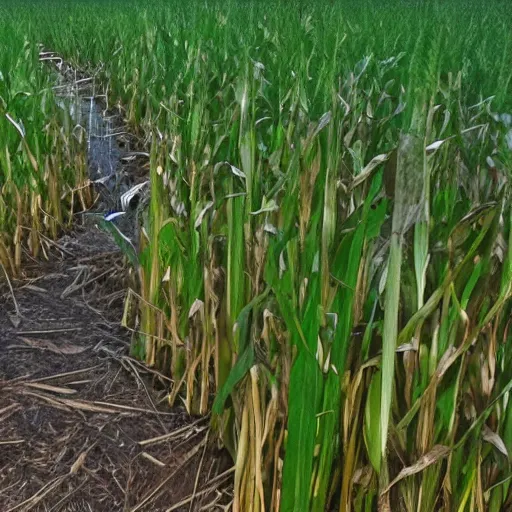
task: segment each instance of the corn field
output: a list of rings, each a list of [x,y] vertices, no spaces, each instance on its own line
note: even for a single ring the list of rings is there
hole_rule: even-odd
[[[82,133],[73,129],[69,113],[57,100],[52,89],[53,84],[39,62],[39,48],[20,36],[14,23],[6,23],[0,30],[0,262],[8,273],[18,274],[21,268],[23,250],[27,249],[32,256],[45,255],[50,247],[49,239],[54,238],[69,226],[74,212],[86,209],[91,201],[91,192],[87,186]]]
[[[141,218],[133,276],[138,285],[127,297],[125,321],[135,332],[132,353],[171,378],[169,405],[184,403],[189,414],[211,415],[211,426],[235,462],[233,511],[265,511],[512,511],[512,407],[508,406],[512,381],[511,317],[512,275],[512,203],[510,181],[512,162],[512,16],[506,4],[497,2],[311,2],[229,0],[188,3],[72,2],[65,8],[49,1],[36,20],[30,12],[5,9],[6,26],[0,28],[0,262],[13,272],[19,271],[24,243],[36,257],[45,237],[56,237],[62,224],[71,222],[77,191],[86,180],[82,144],[51,92],[51,76],[37,59],[39,42],[58,52],[74,65],[91,73],[106,87],[109,106],[121,109],[127,125],[149,151],[150,195]],[[79,193],[81,209],[92,200]]]

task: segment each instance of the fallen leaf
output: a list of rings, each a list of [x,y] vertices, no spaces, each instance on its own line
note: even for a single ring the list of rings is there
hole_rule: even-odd
[[[142,456],[154,464],[160,467],[164,467],[167,465],[146,452],[142,452]]]
[[[26,285],[24,288],[28,290],[29,290],[42,293],[48,293],[47,289],[33,285]]]
[[[31,383],[29,382],[24,385],[32,388],[44,390],[60,394],[64,394],[68,395],[75,394],[77,391],[73,389],[69,388],[65,388],[41,383]]]
[[[59,345],[47,340],[33,339],[21,337],[22,341],[31,347],[36,349],[43,350],[47,350],[59,354],[67,354],[65,355],[78,354],[84,352],[89,348],[75,345],[68,343],[59,343]]]
[[[85,451],[81,453],[77,459],[73,464],[70,470],[70,474],[76,474],[78,471],[83,465],[85,461],[87,455],[87,451]]]
[[[89,402],[81,400],[76,400],[61,398],[56,398],[46,395],[39,393],[35,393],[27,391],[25,394],[31,396],[42,399],[51,404],[61,408],[61,407],[65,406],[79,410],[91,412],[105,413],[114,414],[119,414],[119,410],[114,409],[106,407],[99,406]]]

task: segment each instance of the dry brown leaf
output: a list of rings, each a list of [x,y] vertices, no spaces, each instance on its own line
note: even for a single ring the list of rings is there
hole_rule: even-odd
[[[23,288],[33,291],[43,293],[48,293],[48,290],[44,288],[39,287],[34,285],[27,285]]]
[[[69,409],[66,407],[56,398],[33,392],[27,391],[23,393],[26,395],[31,396],[41,399],[42,399],[53,405],[54,407],[65,410]]]
[[[490,429],[487,425],[484,425],[482,434],[482,438],[486,441],[490,443],[494,446],[504,455],[509,459],[509,454],[504,442],[500,436],[495,432]]]
[[[162,442],[179,438],[183,434],[188,432],[196,427],[199,423],[204,422],[204,417],[202,417],[197,420],[191,424],[177,429],[167,434],[166,434],[141,441],[140,440],[138,444],[142,446],[154,444]],[[208,428],[207,424],[206,426],[199,428],[204,429]],[[200,431],[198,428],[196,431]]]
[[[446,372],[457,358],[457,350],[453,347],[449,347],[445,352],[441,358],[439,362],[436,370],[437,378],[435,382],[443,377]]]
[[[450,451],[449,447],[442,445],[435,445],[431,450],[420,458],[417,462],[410,466],[402,469],[399,474],[395,478],[381,494],[386,494],[396,483],[409,476],[419,473],[429,466],[435,463],[441,459],[447,456]]]
[[[55,374],[31,380],[30,383],[45,381],[75,375],[92,371],[96,369],[102,365],[97,365],[89,367],[72,371]],[[67,383],[70,384],[72,383]]]
[[[60,402],[73,408],[86,411],[103,413],[118,414],[120,411],[113,409],[96,405],[90,402],[85,401],[81,400],[63,399],[59,399]]]
[[[0,440],[0,445],[4,445],[21,444],[25,442],[25,440],[23,439],[18,439],[14,440]]]
[[[358,186],[370,176],[376,168],[387,160],[391,154],[391,152],[384,154],[380,154],[374,157],[361,171],[354,179],[350,186],[350,190],[352,190]]]
[[[25,386],[37,389],[39,389],[56,393],[60,394],[64,394],[68,395],[75,394],[77,391],[73,389],[54,386],[46,384],[38,383],[32,383],[28,382],[30,383],[25,383]]]
[[[374,471],[372,467],[369,465],[367,466],[361,467],[355,470],[353,476],[353,483],[356,485],[360,485],[367,489],[369,488]]]
[[[65,355],[78,354],[84,352],[89,348],[87,347],[82,347],[68,343],[61,343],[57,345],[49,340],[33,339],[22,337],[22,341],[32,348],[43,350],[47,350],[59,354],[67,354]]]
[[[146,452],[142,452],[142,456],[154,464],[160,467],[164,467],[167,465],[166,464],[157,459],[148,453]]]
[[[119,410],[111,409],[106,407],[102,407],[95,405],[92,403],[81,400],[76,400],[61,398],[51,397],[47,395],[41,393],[25,392],[26,395],[33,396],[44,400],[54,405],[59,407],[66,406],[80,410],[102,413],[119,414],[120,412]]]
[[[188,316],[189,319],[193,317],[197,312],[204,308],[204,302],[196,298],[190,309]]]
[[[164,412],[156,410],[153,410],[135,407],[114,403],[96,401],[93,403],[101,406],[106,405],[104,406],[114,407],[119,409],[128,411],[145,413],[149,414],[164,415],[174,415],[174,412]]]
[[[70,474],[76,474],[83,465],[85,461],[88,451],[83,451],[76,460],[71,467],[70,472]]]

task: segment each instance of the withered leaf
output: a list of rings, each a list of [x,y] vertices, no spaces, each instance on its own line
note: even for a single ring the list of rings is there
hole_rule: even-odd
[[[22,341],[32,348],[42,350],[47,350],[59,354],[65,354],[69,355],[82,353],[89,348],[75,345],[68,343],[63,342],[63,343],[56,344],[48,340],[34,339],[21,337]]]
[[[398,482],[407,477],[418,473],[443,458],[447,456],[450,451],[449,447],[442,445],[435,445],[431,450],[420,458],[417,462],[410,466],[402,469],[397,476],[381,494],[386,494]]]

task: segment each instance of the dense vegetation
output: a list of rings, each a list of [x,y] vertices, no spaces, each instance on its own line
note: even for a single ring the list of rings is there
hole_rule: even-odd
[[[72,146],[48,90],[48,79],[37,62],[37,42],[42,42],[107,85],[109,105],[122,105],[129,128],[142,136],[150,150],[151,198],[140,233],[139,275],[138,326],[133,352],[172,375],[171,404],[181,395],[190,413],[206,414],[213,406],[212,423],[236,461],[234,510],[322,511],[327,510],[502,511],[511,505],[512,408],[507,407],[512,380],[510,319],[512,286],[511,117],[512,16],[505,3],[431,2],[274,2],[113,3],[84,2],[5,12],[0,55],[0,183],[2,187],[0,257],[16,247],[19,226],[12,212],[22,207],[36,234],[41,228],[33,197],[45,198],[44,209],[56,208],[53,180],[39,180],[36,194],[31,183],[53,155],[71,159],[64,149]],[[20,145],[20,135],[4,113],[23,121],[27,134]],[[62,172],[57,190],[66,189],[68,172]]]
[[[69,225],[74,211],[85,209],[90,203],[90,190],[84,186],[86,179],[83,131],[73,129],[68,109],[56,101],[53,89],[54,82],[39,62],[39,49],[35,42],[29,40],[22,30],[25,26],[18,19],[4,20],[0,29],[0,262],[9,273],[16,274],[21,268],[23,245],[35,256],[48,247],[48,236],[55,238],[65,225]]]

